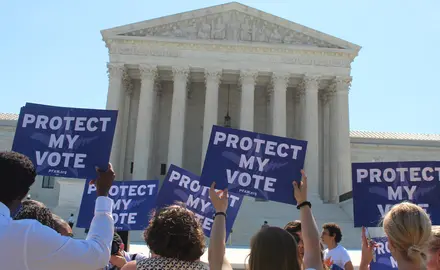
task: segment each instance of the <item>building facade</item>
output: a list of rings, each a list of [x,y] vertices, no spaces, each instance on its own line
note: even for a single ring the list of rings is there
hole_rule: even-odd
[[[348,97],[351,78],[351,64],[360,50],[359,46],[238,3],[230,3],[105,30],[101,32],[109,52],[109,87],[106,108],[119,110],[119,115],[110,159],[120,180],[163,179],[170,164],[175,164],[196,173],[200,173],[212,125],[223,125],[251,131],[308,140],[308,148],[305,168],[308,174],[314,212],[318,223],[333,221],[341,224],[344,231],[344,244],[348,247],[359,248],[359,230],[353,228],[352,204],[350,199],[351,185],[351,162],[374,161],[437,160],[440,156],[440,136],[380,133],[349,131]],[[282,226],[289,221],[299,217],[295,207],[274,202],[260,201],[246,196],[235,225],[231,243],[238,245],[248,245],[250,238],[266,219],[272,225]],[[52,201],[55,211],[67,218],[70,212],[77,213],[84,183],[80,180],[40,178],[30,193],[36,199]],[[0,145],[4,150],[10,147],[16,119],[4,120],[11,125],[2,127]],[[44,187],[47,183],[54,186],[48,195]],[[140,234],[131,234],[132,240],[140,240]]]

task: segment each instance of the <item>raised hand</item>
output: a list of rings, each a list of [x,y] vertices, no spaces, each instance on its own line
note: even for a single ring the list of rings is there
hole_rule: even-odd
[[[295,181],[293,181],[294,191],[294,196],[296,200],[298,205],[304,202],[305,201],[307,201],[307,177],[303,169],[301,172],[302,178],[300,183],[298,183]]]
[[[215,183],[214,181],[211,185],[209,192],[210,197],[213,205],[217,213],[218,212],[222,212],[226,213],[228,206],[228,192],[227,187],[225,190],[216,192],[215,187]]]
[[[98,176],[96,180],[92,180],[90,181],[90,185],[94,185],[96,186],[97,196],[108,196],[109,189],[110,189],[113,184],[113,182],[115,178],[115,174],[111,163],[109,163],[108,168],[106,171],[101,170],[97,167],[96,169]]]
[[[371,262],[373,260],[374,254],[374,249],[377,245],[374,241],[368,240],[366,234],[366,228],[364,227],[362,227],[362,246],[361,265],[364,266],[368,266]]]

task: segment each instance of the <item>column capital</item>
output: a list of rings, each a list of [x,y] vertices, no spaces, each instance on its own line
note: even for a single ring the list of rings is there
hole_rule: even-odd
[[[118,78],[122,79],[122,78],[125,72],[126,74],[126,69],[125,64],[121,63],[113,63],[109,62],[108,64],[107,62],[107,71],[109,78]]]
[[[205,79],[205,83],[207,83],[207,81],[212,81],[216,83],[217,84],[219,84],[221,80],[222,74],[222,69],[205,69],[204,72]]]
[[[160,81],[161,80],[156,80],[154,86],[154,90],[159,98],[162,94],[162,85]]]
[[[158,74],[157,66],[156,65],[144,64],[139,64],[138,68],[140,72],[140,76],[141,80],[150,80],[154,81],[157,78]]]
[[[318,91],[319,97],[321,101],[322,101],[324,105],[328,105],[327,104],[334,92],[332,91],[330,87],[327,89],[326,89]]]
[[[189,72],[189,67],[185,67],[173,66],[172,69],[173,77],[173,81],[180,80],[186,81],[189,79],[189,75],[190,71]]]
[[[273,85],[269,83],[266,89],[266,94],[267,100],[265,101],[270,102],[270,100],[272,96],[274,91],[274,87],[272,86]]]
[[[296,90],[293,95],[294,100],[295,102],[299,102],[301,98],[301,97],[305,95],[305,88],[300,84],[296,89]]]
[[[271,83],[274,88],[275,88],[276,85],[282,86],[283,91],[284,90],[287,90],[287,85],[290,79],[290,75],[291,76],[289,73],[281,72],[273,72],[271,79]]]
[[[321,76],[317,75],[310,75],[306,74],[300,84],[300,88],[304,89],[304,91],[318,91],[320,82],[321,80]]]
[[[250,84],[255,85],[256,83],[256,79],[258,75],[258,71],[256,70],[241,70],[240,73],[239,80],[239,84],[241,85],[246,84]]]
[[[124,88],[126,95],[127,95],[131,96],[133,91],[133,84],[131,78],[128,74],[127,72],[124,72],[122,76],[122,77]]]
[[[351,86],[352,78],[351,76],[336,76],[333,82],[335,91],[339,92],[346,91],[348,92]]]

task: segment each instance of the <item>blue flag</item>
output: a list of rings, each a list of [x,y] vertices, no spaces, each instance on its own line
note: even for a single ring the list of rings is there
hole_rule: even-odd
[[[388,242],[387,238],[385,237],[377,237],[371,239],[377,243],[377,247],[375,248],[376,260],[370,263],[370,270],[385,270],[398,269],[397,263],[394,258],[393,258],[389,249]]]
[[[171,164],[158,196],[157,203],[157,209],[174,204],[177,202],[181,202],[185,203],[188,209],[194,212],[196,216],[200,221],[204,232],[207,237],[210,237],[211,230],[213,223],[213,218],[215,211],[209,196],[209,188],[199,184],[199,176],[195,175],[190,172],[178,167]],[[226,227],[227,239],[231,231],[241,205],[244,196],[229,192],[229,205],[227,212]]]
[[[428,212],[434,225],[440,225],[440,213],[436,208],[440,203],[440,186],[439,184],[440,162],[433,161],[429,162],[418,161],[416,162],[391,162],[369,163],[352,163],[352,170],[353,201],[354,213],[354,221],[355,227],[377,227],[381,219],[390,209],[395,204],[405,201],[409,201],[417,204]]]
[[[285,138],[217,126],[213,126],[202,173],[200,183],[205,186],[209,186],[214,180],[217,184],[217,188],[223,189],[228,187],[231,192],[283,203],[296,204],[293,194],[292,180],[301,180],[301,175],[300,170],[303,169],[307,145],[307,142],[289,138]]]
[[[117,111],[58,107],[27,103],[21,110],[14,139],[12,150],[28,156],[34,164],[39,175],[56,176],[71,178],[92,178],[96,176],[95,166],[106,169],[108,165],[117,117]]]
[[[159,180],[144,180],[142,181],[115,181],[109,192],[109,197],[114,200],[113,215],[115,226],[115,230],[144,230],[148,225],[151,212],[154,209],[158,191]],[[85,186],[77,223],[77,228],[89,228],[94,215],[95,202],[97,197],[95,185],[90,185],[90,180],[86,180]]]

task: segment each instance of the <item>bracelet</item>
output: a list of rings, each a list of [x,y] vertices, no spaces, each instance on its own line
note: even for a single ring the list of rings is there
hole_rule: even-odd
[[[301,207],[308,205],[310,209],[312,207],[311,203],[309,201],[305,201],[300,204],[298,205],[297,206],[298,211]]]
[[[225,217],[226,220],[227,216],[226,213],[222,212],[216,212],[214,215],[213,219],[215,219],[216,216],[221,215]]]

